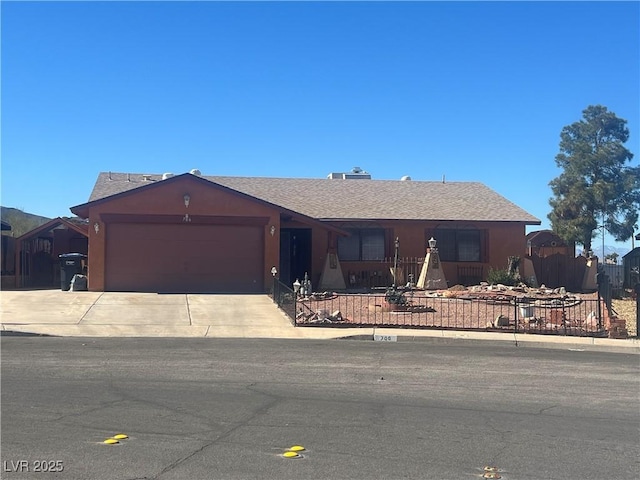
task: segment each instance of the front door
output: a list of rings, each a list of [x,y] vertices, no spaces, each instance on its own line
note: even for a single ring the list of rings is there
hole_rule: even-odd
[[[280,280],[287,285],[291,286],[296,279],[303,281],[306,272],[311,279],[311,229],[307,228],[286,228],[281,230],[280,257]]]

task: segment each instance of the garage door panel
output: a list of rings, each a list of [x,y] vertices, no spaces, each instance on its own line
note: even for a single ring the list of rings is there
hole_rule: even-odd
[[[255,226],[221,225],[109,224],[107,233],[106,289],[114,291],[201,292],[243,292],[254,293],[263,291],[263,228]]]

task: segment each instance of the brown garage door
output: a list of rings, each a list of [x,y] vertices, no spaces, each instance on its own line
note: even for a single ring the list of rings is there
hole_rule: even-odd
[[[114,223],[108,225],[106,252],[106,291],[252,293],[263,292],[263,227],[238,225],[187,225]]]

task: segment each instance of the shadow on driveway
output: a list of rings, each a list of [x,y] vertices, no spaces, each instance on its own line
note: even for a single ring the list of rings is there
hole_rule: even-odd
[[[0,330],[0,337],[3,336],[10,336],[33,337],[56,337],[57,335],[42,334],[36,333],[25,332],[6,330]]]

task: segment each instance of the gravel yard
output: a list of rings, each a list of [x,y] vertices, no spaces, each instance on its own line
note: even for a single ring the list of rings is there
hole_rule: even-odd
[[[622,299],[616,300],[615,298],[612,303],[613,309],[618,315],[618,317],[625,320],[627,330],[629,337],[637,336],[636,323],[636,300],[630,299]]]
[[[403,293],[401,304],[390,304],[384,293],[358,294],[345,294],[325,293],[298,301],[297,325],[372,326],[383,326],[477,330],[512,331],[516,328],[522,332],[586,336],[597,336],[606,335],[598,321],[599,306],[596,293],[586,294],[574,294],[556,290],[502,288],[498,290],[485,287],[474,287],[468,288],[457,286],[444,291],[412,291]],[[632,299],[614,299],[612,306],[619,319],[624,320],[629,338],[637,336],[636,323],[636,301]]]
[[[351,294],[332,295],[324,298],[314,298],[301,301],[298,306],[303,310],[297,317],[297,325],[374,326],[383,326],[486,330],[500,331],[517,329],[522,332],[573,335],[600,335],[605,333],[598,327],[597,315],[598,303],[596,294],[555,295],[514,292],[509,290],[490,291],[480,290],[445,291],[437,293],[418,291],[406,294],[406,304],[392,305],[387,302],[384,294],[357,295]]]

